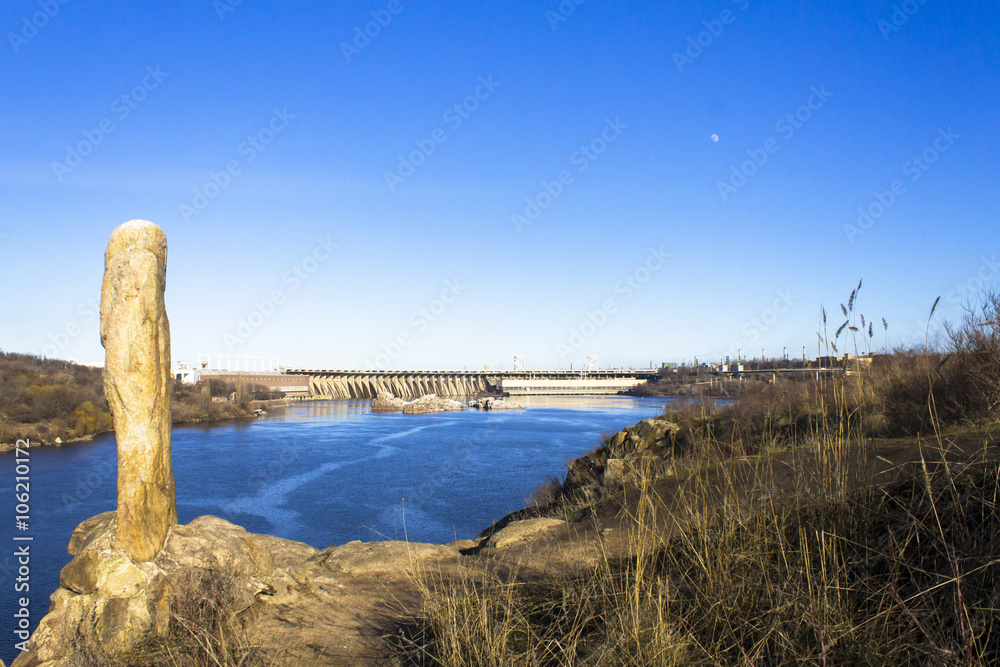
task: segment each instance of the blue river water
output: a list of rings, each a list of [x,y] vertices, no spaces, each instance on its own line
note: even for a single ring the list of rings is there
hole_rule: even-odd
[[[662,412],[664,400],[617,397],[531,397],[526,409],[507,412],[466,411],[425,415],[373,414],[368,400],[306,401],[249,423],[173,429],[172,450],[180,523],[209,513],[255,531],[304,542],[318,548],[358,540],[404,539],[440,543],[477,536],[488,524],[523,506],[533,490],[549,476],[562,478],[567,462],[599,444],[601,436]],[[0,657],[9,664],[15,655],[17,598],[29,597],[32,630],[48,609],[48,596],[57,588],[59,571],[70,559],[65,549],[71,532],[82,520],[116,507],[116,443],[112,434],[87,443],[30,449],[30,518],[27,531],[15,528],[15,462],[13,453],[0,454],[0,497],[3,501],[0,562]],[[14,550],[30,544],[30,573],[24,577]],[[12,540],[14,535],[32,537],[30,542]],[[18,592],[15,587],[26,582],[30,589]]]

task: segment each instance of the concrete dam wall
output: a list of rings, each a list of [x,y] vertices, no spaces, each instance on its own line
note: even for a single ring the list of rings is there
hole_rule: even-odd
[[[374,398],[380,391],[387,391],[399,398],[412,399],[428,394],[435,394],[439,396],[468,396],[497,391],[498,378],[478,373],[465,374],[451,373],[421,373],[407,372],[393,373],[382,372],[352,374],[342,373],[320,374],[310,374],[311,395],[334,399],[355,398]]]
[[[507,393],[515,395],[615,394],[655,375],[652,371],[619,370],[579,371],[558,370],[546,371],[375,371],[287,369],[286,373],[308,376],[311,396],[335,399],[358,398],[374,398],[379,392],[386,391],[399,398],[410,399],[433,393],[439,396],[464,397],[487,393]]]

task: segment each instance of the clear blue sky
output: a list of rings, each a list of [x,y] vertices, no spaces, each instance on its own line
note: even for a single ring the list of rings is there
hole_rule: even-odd
[[[410,368],[506,366],[520,353],[531,367],[570,366],[592,354],[615,366],[745,355],[815,352],[821,304],[832,314],[863,277],[860,310],[871,320],[888,320],[890,343],[920,340],[933,298],[943,296],[939,315],[957,317],[962,286],[994,285],[1000,272],[1000,140],[1000,7],[990,0],[810,3],[747,0],[679,3],[585,1],[270,3],[260,0],[126,3],[79,0],[7,0],[0,14],[0,349],[88,361],[104,360],[90,301],[99,299],[104,245],[117,224],[139,217],[163,226],[170,242],[167,296],[175,359],[193,360],[200,351],[274,356],[288,366]]]

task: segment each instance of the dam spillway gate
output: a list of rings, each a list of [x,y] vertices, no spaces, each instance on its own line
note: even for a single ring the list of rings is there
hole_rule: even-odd
[[[302,369],[287,369],[285,373],[309,376],[310,395],[332,399],[373,398],[384,390],[399,398],[410,399],[433,393],[439,396],[473,396],[487,393],[517,396],[536,395],[575,395],[616,394],[655,376],[655,371],[641,371],[616,369],[581,371],[562,370],[548,371],[493,371],[489,370],[475,371],[369,371]]]

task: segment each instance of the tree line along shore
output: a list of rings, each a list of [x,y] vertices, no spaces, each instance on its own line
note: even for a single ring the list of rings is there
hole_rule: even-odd
[[[92,437],[112,430],[112,420],[104,394],[102,369],[61,360],[45,359],[32,355],[0,351],[0,447],[11,446],[19,439],[30,439],[32,443],[51,445]],[[214,380],[205,380],[191,385],[172,382],[172,422],[178,424],[250,419],[262,402],[276,398],[267,388],[247,383],[233,383]]]

